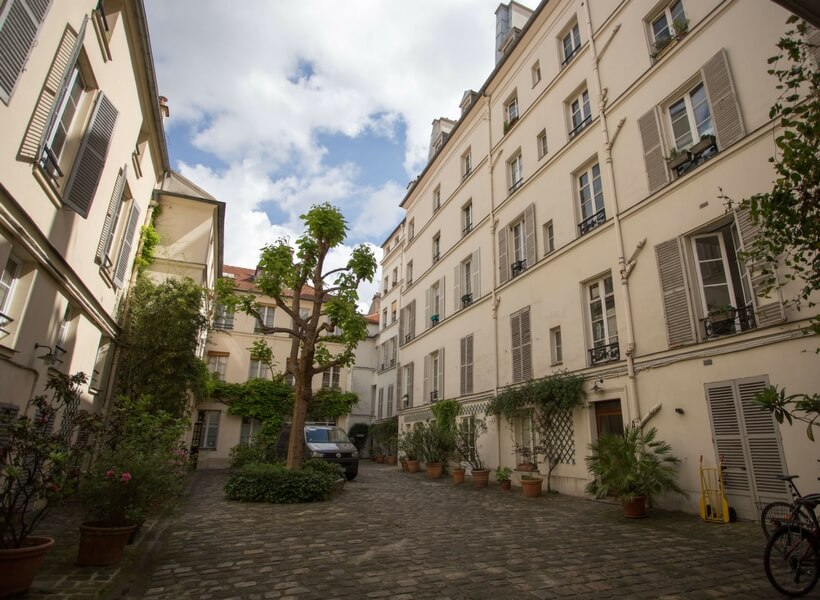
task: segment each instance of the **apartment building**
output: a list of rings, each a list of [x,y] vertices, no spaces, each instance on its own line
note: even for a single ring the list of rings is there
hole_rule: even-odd
[[[387,241],[382,265],[388,309],[377,344],[386,345],[395,326],[399,333],[396,379],[400,429],[431,417],[430,404],[444,398],[459,398],[464,416],[483,416],[489,401],[499,390],[564,370],[586,378],[586,405],[567,416],[560,434],[563,459],[553,473],[553,488],[580,496],[589,478],[583,459],[592,440],[636,422],[655,427],[682,460],[679,481],[690,497],[661,498],[661,505],[696,512],[700,493],[699,458],[712,467],[723,457],[730,503],[740,515],[754,517],[757,503],[787,496],[786,487],[773,476],[788,471],[814,480],[814,452],[802,429],[782,426],[752,405],[754,394],[769,382],[791,390],[818,391],[816,339],[802,332],[811,314],[783,302],[796,292],[791,285],[765,296],[757,265],[747,265],[738,255],[757,233],[746,213],[726,207],[725,195],[738,200],[771,188],[774,175],[768,160],[776,151],[769,109],[779,95],[767,64],[790,13],[768,0],[699,0],[596,2],[551,0],[530,11],[514,2],[498,7],[497,64],[478,92],[465,92],[462,110],[403,199],[404,222]],[[479,448],[489,465],[516,466],[515,448],[532,444],[532,423],[491,419]],[[394,297],[399,308],[399,325],[388,323]],[[394,291],[392,271],[397,265],[404,278]]]
[[[156,199],[155,190],[161,186],[169,166],[144,7],[141,0],[87,0],[67,2],[44,0],[7,0],[0,5],[0,203],[0,380],[4,385],[3,407],[15,412],[26,405],[30,397],[43,391],[48,372],[55,369],[67,373],[82,371],[91,376],[82,396],[86,407],[100,408],[110,390],[111,365],[119,333],[118,310],[133,277],[132,265],[140,243],[140,227],[149,221]],[[221,240],[215,240],[202,259],[202,270],[221,259]],[[210,233],[215,235],[219,222],[211,213]]]

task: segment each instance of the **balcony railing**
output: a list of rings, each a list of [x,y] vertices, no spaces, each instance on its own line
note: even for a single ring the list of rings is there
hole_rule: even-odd
[[[591,115],[588,115],[575,126],[569,133],[570,140],[574,137],[584,129],[590,124],[592,120]]]
[[[224,330],[233,330],[234,326],[234,318],[223,317],[221,318],[215,318],[213,322],[213,329]]]
[[[521,187],[523,184],[523,176],[516,181],[514,182],[513,183],[509,189],[509,193],[511,194]]]
[[[437,402],[439,398],[438,390],[434,390],[430,392],[430,402],[433,403]]]
[[[667,158],[667,164],[672,172],[679,177],[711,158],[718,153],[715,135],[704,135],[700,141],[689,148],[679,152],[673,157]]]
[[[518,275],[522,272],[527,269],[526,259],[522,259],[511,264],[511,268],[512,278]]]
[[[572,60],[581,48],[580,44],[573,48],[561,63],[562,68],[572,61]]]
[[[601,210],[581,221],[578,225],[580,235],[584,235],[605,222],[606,218],[605,209],[601,209]]]
[[[439,252],[435,252],[432,257],[432,261],[434,264],[438,262],[440,258],[440,256]]]
[[[469,222],[463,226],[463,231],[462,229],[463,236],[469,234],[472,229],[472,224],[473,223]]]
[[[439,323],[439,314],[432,314],[430,318],[431,318],[431,323],[433,327]]]
[[[464,294],[461,298],[462,308],[465,308],[472,303],[473,299],[473,294],[471,293],[467,293],[469,294]]]
[[[755,317],[752,305],[750,304],[745,306],[736,308],[729,306],[719,310],[712,310],[708,316],[700,321],[704,324],[705,337],[708,339],[731,334],[756,328],[756,324]]]
[[[594,365],[606,362],[620,360],[620,354],[618,341],[609,344],[597,346],[588,350],[590,358],[590,364]]]

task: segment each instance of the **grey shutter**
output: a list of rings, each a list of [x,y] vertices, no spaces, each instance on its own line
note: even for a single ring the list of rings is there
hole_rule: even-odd
[[[442,276],[439,281],[438,289],[439,299],[439,321],[444,320],[446,311],[445,312],[446,294],[445,278],[446,277]]]
[[[99,264],[104,264],[103,258],[109,254],[110,250],[110,236],[112,228],[116,224],[121,207],[127,172],[127,163],[119,173],[112,194],[109,204],[95,257],[95,261]]]
[[[713,437],[718,456],[723,458],[726,491],[739,492],[746,496],[750,490],[738,412],[736,407],[732,382],[723,382],[706,384],[705,388],[711,419],[713,431]]]
[[[522,381],[521,346],[521,333],[520,312],[510,316],[511,332],[511,346],[512,368],[512,381],[515,383]]]
[[[8,103],[12,92],[23,69],[32,47],[39,28],[49,4],[49,0],[8,0],[0,13],[0,100]]]
[[[526,267],[530,268],[534,267],[537,260],[537,253],[535,227],[535,207],[533,203],[526,207],[524,214],[525,243],[526,251]]]
[[[407,309],[408,308],[404,307],[399,310],[399,325],[398,342],[401,347],[405,342],[405,333],[404,335],[406,316]]]
[[[820,29],[810,26],[805,40],[812,46],[809,50],[809,55],[813,57],[816,65],[820,68]]]
[[[645,164],[650,194],[669,183],[669,172],[667,167],[663,149],[658,117],[655,107],[637,120],[643,146]]]
[[[712,118],[716,133],[718,148],[722,150],[741,139],[745,134],[740,110],[732,80],[725,49],[721,49],[718,53],[703,65],[701,72],[712,113]]]
[[[410,304],[409,325],[409,332],[411,336],[411,339],[415,337],[415,330],[416,302],[414,299]]]
[[[430,402],[430,382],[431,354],[424,355],[423,376],[423,395],[422,404],[426,404]]]
[[[122,287],[124,283],[129,263],[129,259],[135,232],[138,222],[140,210],[138,206],[134,204],[131,209],[125,231],[113,280],[114,285],[118,287]]]
[[[663,299],[663,305],[669,346],[673,347],[695,343],[697,338],[694,326],[692,306],[685,273],[682,248],[680,239],[675,238],[654,246],[656,255]]]
[[[477,248],[472,255],[472,287],[473,301],[477,300],[480,296],[480,252]]]
[[[453,312],[457,313],[462,307],[460,295],[462,274],[463,263],[461,263],[454,268],[454,297]]]
[[[748,261],[746,264],[751,281],[755,311],[755,321],[758,326],[767,326],[785,321],[785,313],[783,305],[780,299],[780,293],[774,264],[762,261]],[[750,210],[733,208],[741,246],[740,251],[745,251],[753,245],[754,241],[760,234],[760,227],[752,222]],[[773,285],[776,287],[766,296],[765,289]]]
[[[397,341],[394,336],[390,341],[391,346],[390,350],[391,354],[391,365],[395,365],[397,358]]]
[[[407,367],[409,373],[407,376],[407,388],[406,393],[408,396],[408,406],[413,406],[414,388],[414,363],[410,363]]]
[[[77,156],[72,173],[63,196],[63,202],[82,217],[86,218],[90,210],[104,166],[111,138],[118,115],[118,111],[104,94],[100,94],[90,122]]]
[[[507,228],[506,226],[498,228],[498,243],[499,265],[499,284],[502,284],[506,282],[510,279],[510,265],[508,259]]]
[[[438,380],[438,399],[441,400],[445,399],[444,388],[445,382],[444,378],[445,368],[445,360],[444,349],[445,348],[441,347],[438,352],[439,361]]]
[[[521,369],[523,380],[526,381],[532,379],[532,360],[531,343],[530,320],[530,310],[528,308],[521,312],[520,320],[521,334]]]
[[[460,339],[460,394],[465,396],[466,384],[466,358],[467,350],[466,352],[467,337],[465,337]]]
[[[461,365],[460,372],[460,392],[462,395],[473,394],[473,334],[460,339],[460,352]]]
[[[425,329],[429,329],[432,325],[431,318],[432,314],[431,310],[432,304],[431,300],[432,298],[432,288],[428,287],[425,291]]]

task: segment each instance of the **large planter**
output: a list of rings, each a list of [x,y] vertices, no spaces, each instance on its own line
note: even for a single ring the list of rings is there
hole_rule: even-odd
[[[628,518],[641,518],[646,516],[646,500],[645,496],[638,496],[630,500],[623,500],[623,504],[624,516]]]
[[[508,491],[512,490],[511,489],[511,480],[507,479],[499,482],[501,490]]]
[[[490,471],[485,469],[486,470],[472,470],[471,474],[473,479],[473,483],[475,488],[486,488],[488,485]]]
[[[466,473],[465,469],[452,469],[451,473],[454,485],[459,485],[463,483],[465,479],[465,473]]]
[[[426,463],[427,478],[437,479],[442,476],[443,468],[443,463]]]
[[[391,465],[396,465],[397,463],[397,456],[395,455],[387,455],[386,458],[386,464]]]
[[[36,574],[42,563],[46,554],[54,546],[53,538],[31,536],[25,539],[24,545],[19,548],[0,549],[0,599],[23,593],[29,590]]]
[[[119,563],[130,535],[136,529],[136,525],[113,527],[102,526],[94,523],[80,524],[80,543],[76,563],[80,566],[105,566]]]
[[[407,460],[406,462],[407,472],[412,473],[416,473],[419,471],[420,463],[418,460]]]
[[[543,479],[539,478],[521,478],[521,484],[524,498],[539,498],[542,494],[542,485]]]
[[[385,455],[379,454],[380,455],[376,455],[376,463],[379,464],[383,464],[385,461]]]

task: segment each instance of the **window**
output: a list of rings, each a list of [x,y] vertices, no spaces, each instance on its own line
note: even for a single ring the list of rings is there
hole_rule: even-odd
[[[378,400],[377,419],[384,419],[384,388],[379,388],[378,393]]]
[[[669,117],[676,150],[680,151],[688,149],[696,142],[714,133],[710,108],[703,83],[699,82],[693,89],[671,104],[668,108]]]
[[[386,416],[391,417],[394,413],[394,385],[389,383],[387,390],[387,409]]]
[[[455,276],[455,281],[454,308],[456,311],[467,306],[480,296],[480,273],[479,262],[480,250],[478,248],[456,267]]]
[[[593,346],[589,351],[591,365],[620,359],[613,281],[611,275],[607,275],[587,285],[589,314]]]
[[[390,287],[395,287],[398,283],[398,267],[395,267],[392,272],[392,286]]]
[[[533,65],[531,69],[532,83],[533,87],[541,81],[541,75],[540,62],[536,61],[534,65]]]
[[[580,204],[581,220],[578,226],[580,235],[584,235],[601,224],[606,220],[604,201],[599,163],[596,163],[577,176],[579,200]]]
[[[682,1],[677,0],[664,8],[662,12],[651,21],[651,34],[654,50],[656,54],[663,50],[672,40],[676,36],[684,32],[688,29],[688,20],[685,14]]]
[[[473,394],[473,335],[468,335],[460,340],[460,391],[461,395]]]
[[[292,373],[286,373],[285,376],[285,380],[286,384],[292,387],[295,387],[295,379]]]
[[[389,276],[385,275],[383,282],[383,293],[387,293],[389,289]]]
[[[535,208],[533,203],[526,207],[525,211],[507,226],[498,228],[499,276],[502,284],[531,266],[535,264],[537,256],[535,228]]]
[[[72,123],[74,122],[75,116],[79,116],[82,101],[86,86],[78,65],[74,65],[70,72],[66,89],[66,93],[56,111],[52,127],[47,138],[43,156],[41,158],[41,165],[51,177],[62,177],[63,173],[59,166]]]
[[[224,382],[225,380],[225,373],[228,360],[229,354],[225,353],[208,353],[207,367],[209,372],[216,374],[218,380]]]
[[[526,269],[526,249],[525,242],[524,221],[520,220],[511,226],[513,256],[512,275],[514,276]]]
[[[523,469],[536,463],[535,446],[535,435],[533,419],[531,412],[515,418],[513,422],[516,457],[517,468]]]
[[[322,372],[322,387],[327,388],[340,389],[340,367],[334,366]]]
[[[382,312],[382,328],[386,328],[388,324],[387,315],[387,310],[385,307]]]
[[[505,114],[504,129],[505,134],[509,129],[519,118],[519,109],[517,96],[515,93],[507,102],[504,107]]]
[[[444,289],[443,278],[431,285],[426,294],[428,319],[428,327],[435,326],[444,317],[443,310],[444,308],[442,296]]]
[[[221,304],[217,304],[214,310],[213,329],[224,330],[232,330],[234,325],[234,312],[225,305]]]
[[[397,301],[393,301],[391,304],[391,323],[395,323],[397,319]]]
[[[55,340],[55,355],[59,352],[65,352],[65,347],[69,338],[69,331],[73,315],[73,309],[71,303],[67,303],[62,318],[58,327],[57,334]]]
[[[217,446],[219,426],[221,411],[217,410],[199,410],[197,422],[201,424],[201,434],[199,448],[201,450],[216,450]]]
[[[591,123],[591,113],[588,90],[584,89],[581,93],[570,101],[570,113],[571,129],[569,133],[570,140]]]
[[[462,209],[462,229],[463,235],[467,235],[472,229],[473,221],[473,215],[472,202],[468,202]]]
[[[402,400],[402,408],[410,408],[413,404],[414,369],[413,363],[410,363],[404,367],[404,396]]]
[[[466,179],[470,175],[472,171],[471,150],[472,149],[468,149],[462,156],[462,179]]]
[[[265,332],[266,329],[273,328],[274,324],[274,316],[275,310],[273,306],[264,305],[259,307],[259,315],[261,319],[256,319],[254,326],[254,333]]]
[[[545,156],[548,152],[547,136],[545,129],[538,134],[537,139],[537,153],[539,160]]]
[[[13,321],[9,315],[12,297],[19,277],[21,261],[13,255],[10,255],[3,270],[0,274],[0,337],[8,333],[4,328]]]
[[[436,212],[440,208],[441,204],[441,190],[439,185],[433,191],[433,212]]]
[[[409,260],[406,266],[406,282],[407,286],[412,285],[413,281],[413,260]]]
[[[111,197],[96,255],[94,260],[106,270],[110,270],[114,263],[114,254],[115,242],[118,232],[123,205],[128,203],[131,195],[126,182],[127,164],[119,172]]]
[[[89,383],[89,393],[96,394],[100,392],[103,387],[108,368],[108,359],[112,353],[110,352],[112,345],[111,338],[103,336],[100,341]]]
[[[625,432],[620,400],[609,400],[611,401],[595,402],[595,412],[597,436],[600,438],[605,435],[621,435]]]
[[[25,65],[30,50],[34,43],[40,25],[51,1],[22,0],[10,1],[0,7],[0,53],[3,57],[3,61],[0,67],[0,99],[7,104]]]
[[[412,340],[415,334],[415,300],[411,300],[409,304],[401,309],[399,328],[399,343],[402,344],[406,343]]]
[[[251,358],[249,368],[248,379],[270,379],[270,375],[271,375],[269,366],[264,362],[260,360]]]
[[[425,356],[425,389],[427,402],[436,402],[444,398],[444,352],[442,348]]]
[[[260,419],[248,417],[243,417],[241,425],[239,443],[241,445],[251,445],[261,430],[262,422]]]
[[[551,253],[555,250],[553,221],[549,220],[543,227],[544,239],[544,243],[545,249],[544,254],[547,255]]]
[[[511,193],[517,190],[523,184],[523,159],[520,150],[508,163],[510,178],[510,185],[509,192]]]
[[[414,238],[415,232],[414,219],[411,219],[408,224],[408,237],[410,241]]]
[[[440,234],[437,233],[432,240],[432,263],[435,264],[440,258]]]
[[[510,319],[511,325],[511,333],[512,341],[511,345],[512,363],[512,383],[518,383],[532,379],[532,359],[530,325],[530,311],[528,307],[511,315]]]
[[[577,53],[581,46],[580,31],[577,21],[571,25],[571,26],[564,36],[562,38],[562,55],[563,57],[562,66],[568,64]]]
[[[563,363],[561,329],[560,326],[550,329],[551,362],[551,365],[557,365]]]

